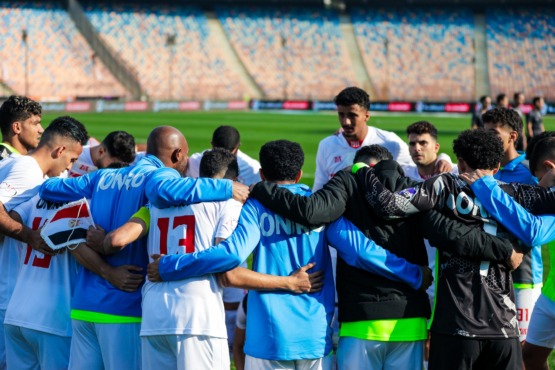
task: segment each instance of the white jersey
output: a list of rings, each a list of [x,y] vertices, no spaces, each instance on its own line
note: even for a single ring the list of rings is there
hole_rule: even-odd
[[[221,338],[227,338],[224,309],[222,299],[222,290],[215,275],[209,275],[177,281],[157,283],[146,282],[143,288],[141,336],[186,334],[191,335],[202,335]],[[242,205],[233,199],[225,202],[213,202],[161,209],[150,207],[150,225],[148,239],[148,254],[182,254],[205,250],[212,246],[216,237],[228,236],[229,230],[236,227]]]
[[[260,168],[260,163],[246,154],[238,150],[237,153],[237,158],[239,170],[238,181],[248,186],[261,181],[259,172]],[[187,175],[188,177],[197,178],[199,177],[200,162],[205,151],[199,153],[195,153],[190,156],[188,164]]]
[[[17,206],[27,201],[37,194],[41,184],[44,180],[44,175],[36,160],[29,156],[20,156],[18,157],[10,157],[2,161],[0,167],[0,200],[8,212],[12,210]],[[0,309],[6,309],[17,278],[17,274],[19,270],[19,259],[18,242],[10,238],[2,236],[0,240],[0,277]]]
[[[397,162],[402,166],[414,166],[408,149],[408,145],[395,133],[368,126],[368,131],[365,138],[359,147],[353,148],[341,133],[337,133],[327,137],[319,143],[316,159],[316,170],[313,191],[317,191],[339,171],[353,164],[353,160],[356,152],[360,147],[375,144],[383,146],[389,150]]]
[[[94,165],[91,154],[91,146],[84,146],[81,154],[71,168],[69,172],[68,177],[78,177],[98,170],[98,168]]]
[[[12,296],[7,308],[5,323],[69,338],[72,332],[70,316],[71,298],[77,273],[78,266],[71,253],[66,252],[52,256],[45,255],[18,241],[14,241],[19,245],[22,252],[20,258],[20,269]],[[24,224],[33,229],[37,229],[43,225],[47,219],[51,218],[62,204],[49,202],[43,200],[37,195],[29,201],[20,205],[14,209],[21,217]]]

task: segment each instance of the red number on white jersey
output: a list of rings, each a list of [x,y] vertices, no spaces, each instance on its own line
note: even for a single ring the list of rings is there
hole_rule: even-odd
[[[32,266],[36,267],[45,268],[49,268],[52,256],[49,255],[45,255],[41,258],[35,255],[33,259]],[[37,230],[40,228],[42,219],[41,217],[34,217],[32,224],[32,230]],[[28,264],[31,255],[32,249],[31,245],[27,245],[27,249],[24,261],[24,264]]]
[[[177,228],[184,225],[185,234],[183,238],[179,237],[182,235],[176,235],[178,239],[177,245],[185,248],[185,254],[194,252],[195,222],[195,215],[184,215],[182,216],[177,216],[173,217],[172,230],[169,230],[170,218],[165,217],[157,219],[157,225],[160,232],[160,254],[168,254],[168,241],[170,232],[174,233]]]

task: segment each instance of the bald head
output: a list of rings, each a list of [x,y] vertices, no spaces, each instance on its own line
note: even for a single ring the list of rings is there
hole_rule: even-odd
[[[182,133],[174,127],[168,126],[161,126],[152,130],[147,140],[147,148],[146,153],[154,155],[163,162],[165,166],[176,169],[182,174],[186,170],[188,158],[188,145],[186,140]]]

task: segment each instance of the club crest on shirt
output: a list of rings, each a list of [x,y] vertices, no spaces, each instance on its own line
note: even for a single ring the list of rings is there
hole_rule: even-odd
[[[5,182],[1,182],[3,183],[0,183],[0,194],[7,197],[12,197],[16,195],[17,195],[17,189],[15,188],[11,185]]]
[[[342,157],[340,156],[335,156],[334,159],[334,163],[340,163],[342,159]]]

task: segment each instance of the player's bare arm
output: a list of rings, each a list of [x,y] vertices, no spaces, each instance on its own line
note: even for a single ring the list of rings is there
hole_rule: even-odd
[[[324,273],[320,271],[310,273],[307,271],[315,267],[315,263],[310,263],[296,270],[288,276],[277,276],[259,273],[245,268],[239,267],[224,273],[218,274],[218,278],[221,285],[225,287],[232,287],[257,290],[285,290],[297,293],[311,293],[320,291],[323,285]]]
[[[148,231],[145,221],[139,218],[133,217],[126,223],[120,227],[112,231],[106,235],[103,241],[102,252],[100,253],[108,255],[116,253],[130,244],[143,237]]]
[[[7,213],[2,203],[0,201],[0,234],[2,234],[26,243],[36,250],[47,255],[54,255],[52,249],[47,246],[41,236],[39,230],[33,230],[22,223],[18,214],[14,212]]]

